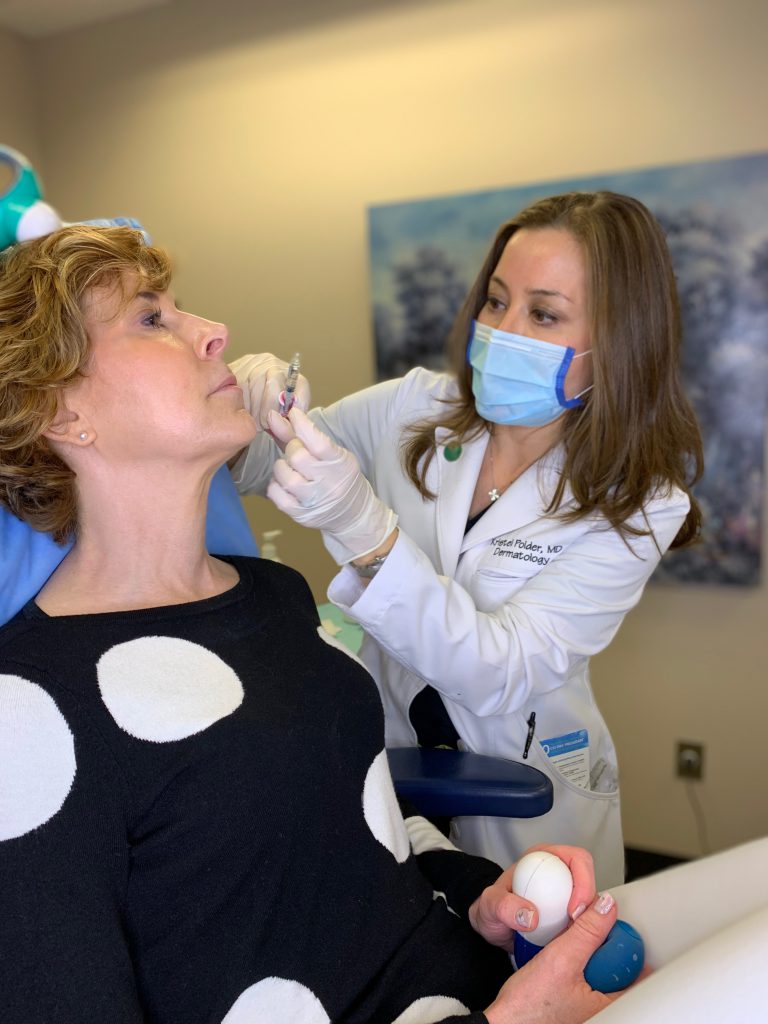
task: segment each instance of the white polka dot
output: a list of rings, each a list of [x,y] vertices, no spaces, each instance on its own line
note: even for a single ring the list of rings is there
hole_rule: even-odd
[[[237,999],[224,1018],[221,1024],[330,1024],[330,1019],[317,997],[307,988],[298,982],[275,977],[269,977],[249,987]]]
[[[0,675],[0,841],[19,837],[45,823],[61,809],[74,781],[76,769],[73,737],[68,725],[52,697],[36,684],[15,675]]]
[[[410,847],[407,831],[396,796],[387,760],[386,751],[382,750],[373,761],[366,775],[363,793],[363,811],[366,823],[377,840],[394,856],[398,863],[402,863],[409,857]]]
[[[457,999],[444,996],[432,996],[418,999],[408,1007],[404,1013],[398,1016],[391,1024],[434,1024],[448,1016],[455,1015],[468,1015],[471,1011]]]
[[[321,625],[317,629],[318,635],[329,645],[341,651],[351,658],[359,665],[368,671],[367,667],[362,660],[340,641],[333,636]]]
[[[128,733],[140,739],[157,742],[167,742],[188,737],[202,731],[238,708],[244,698],[242,684],[233,669],[207,648],[180,638],[157,636],[148,636],[116,645],[102,656],[97,667],[99,686],[103,700],[117,724]]]

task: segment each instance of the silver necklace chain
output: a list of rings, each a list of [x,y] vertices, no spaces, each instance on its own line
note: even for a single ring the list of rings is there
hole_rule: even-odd
[[[494,465],[493,448],[493,434],[491,434],[489,440],[488,447],[491,480],[492,488],[487,492],[491,503],[495,503],[501,497],[501,493],[496,486],[495,479]]]
[[[490,433],[487,449],[489,460],[489,466],[491,482],[491,488],[486,492],[491,504],[495,503],[506,491],[536,460],[520,460],[516,471],[508,474],[507,479],[507,483],[500,487],[496,485],[494,455],[494,433]]]

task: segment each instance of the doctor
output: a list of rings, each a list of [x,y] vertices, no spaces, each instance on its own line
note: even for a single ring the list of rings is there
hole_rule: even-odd
[[[695,539],[701,516],[689,488],[701,473],[701,436],[677,375],[681,334],[673,270],[661,228],[647,209],[634,198],[601,192],[564,194],[537,202],[500,229],[448,342],[452,372],[440,375],[420,368],[310,413],[269,414],[269,428],[285,449],[267,494],[299,523],[323,529],[326,546],[342,568],[327,592],[330,599],[365,628],[361,656],[378,682],[385,704],[388,746],[445,744],[526,761],[550,775],[555,791],[553,811],[534,820],[455,818],[451,837],[463,848],[506,865],[533,843],[569,843],[592,851],[599,887],[620,883],[624,868],[616,751],[591,691],[588,658],[608,645],[666,549]],[[253,448],[234,469],[240,492],[264,489],[263,464]],[[240,383],[247,382],[247,358],[237,367]]]

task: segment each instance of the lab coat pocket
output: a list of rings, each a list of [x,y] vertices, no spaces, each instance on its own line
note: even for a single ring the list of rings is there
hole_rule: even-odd
[[[598,886],[611,887],[624,881],[624,855],[616,756],[609,732],[598,711],[591,702],[574,698],[572,707],[560,708],[565,694],[557,691],[557,708],[546,707],[543,698],[537,708],[536,733],[531,740],[527,758],[522,758],[528,736],[530,709],[483,719],[467,716],[462,721],[466,747],[482,753],[508,758],[539,770],[552,782],[553,805],[546,814],[527,819],[515,817],[514,802],[510,805],[509,817],[462,817],[454,820],[452,836],[459,848],[491,859],[504,868],[518,859],[531,847],[541,845],[568,845],[586,848],[592,854]],[[610,768],[613,776],[611,791],[595,791],[572,780],[543,749],[541,740],[566,736],[572,731],[584,731],[589,741],[589,764],[581,773],[579,780],[586,783],[590,776],[599,774],[603,786],[607,781],[606,772],[592,772],[602,759]]]
[[[553,805],[546,814],[529,819],[493,817],[465,817],[454,819],[452,837],[461,850],[487,857],[503,867],[515,862],[531,847],[566,845],[585,848],[591,853],[598,888],[613,887],[624,881],[624,853],[618,789],[608,793],[592,791],[573,784],[551,765],[546,754],[532,745],[527,762],[547,775],[553,785]]]
[[[568,788],[586,793],[611,794],[618,792],[619,786],[618,766],[615,748],[601,718],[597,721],[592,720],[587,727],[564,732],[545,728],[539,733],[549,739],[532,738],[531,751],[538,762],[536,766],[549,775],[560,780]]]
[[[539,740],[533,739],[529,754],[529,762],[548,776],[553,783],[553,808],[549,813],[552,841],[585,847],[592,853],[599,886],[613,885],[623,882],[624,861],[620,811],[618,772],[615,753],[610,737],[606,731],[595,744],[591,743],[580,754],[583,763],[579,763],[579,751],[572,762],[566,755],[552,757],[552,747],[548,752]]]
[[[595,750],[586,745],[582,754],[578,751],[571,756],[565,755],[553,756],[551,746],[534,739],[531,744],[529,755],[529,761],[565,789],[577,796],[592,797],[611,797],[619,792],[618,771],[615,756],[611,744],[602,744]]]
[[[540,844],[581,846],[592,854],[599,886],[615,885],[623,881],[624,861],[616,755],[609,733],[597,710],[581,707],[579,713],[540,707],[526,760],[521,758],[529,733],[529,716],[523,711],[506,716],[506,724],[499,732],[515,745],[506,747],[508,755],[541,771],[550,779],[553,789],[553,806],[547,814],[527,820],[508,819],[493,821],[487,818],[484,827],[485,837],[472,852],[482,852],[484,847],[494,850],[492,858],[504,866],[517,858],[529,847]],[[592,778],[600,781],[602,791],[589,788]],[[489,847],[485,847],[490,836],[496,836]],[[495,753],[502,753],[500,742]],[[601,761],[608,767],[600,771]],[[505,834],[511,845],[503,843]]]

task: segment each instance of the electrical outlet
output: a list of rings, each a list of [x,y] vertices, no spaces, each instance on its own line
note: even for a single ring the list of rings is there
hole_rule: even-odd
[[[676,776],[687,779],[701,780],[703,776],[704,752],[704,747],[701,743],[685,741],[677,741],[676,754]]]

